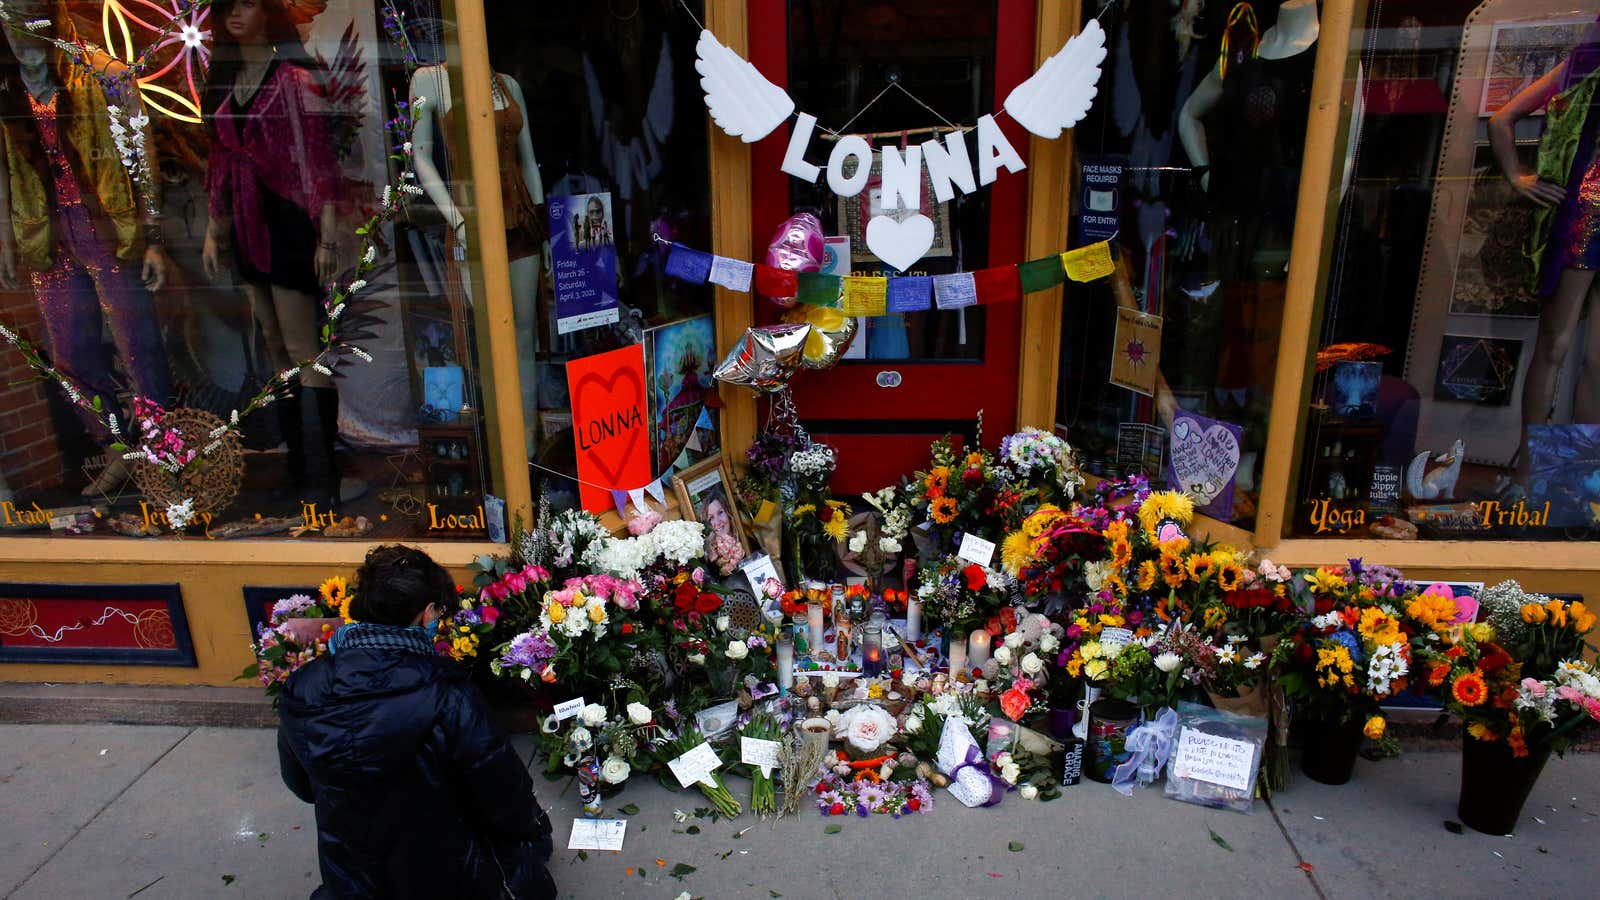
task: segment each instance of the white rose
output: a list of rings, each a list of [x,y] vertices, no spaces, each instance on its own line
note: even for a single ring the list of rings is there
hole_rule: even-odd
[[[980,678],[974,681],[972,687],[973,692],[980,694],[986,693],[990,688],[986,679]]]
[[[600,773],[603,780],[611,785],[620,784],[627,780],[631,773],[631,767],[627,761],[618,756],[610,756],[601,765]]]
[[[903,731],[907,733],[915,733],[922,727],[923,721],[919,716],[913,716],[908,718],[904,724]]]
[[[588,749],[592,744],[592,736],[587,728],[580,726],[575,728],[571,733],[568,740],[569,746],[576,750],[582,751]]]
[[[1031,676],[1036,675],[1043,669],[1043,661],[1035,653],[1028,653],[1021,661],[1021,668],[1024,673]]]
[[[859,531],[851,536],[848,545],[850,551],[859,554],[865,549],[867,535],[865,531]]]
[[[824,717],[837,732],[838,730],[838,724],[843,715],[837,710],[831,709],[827,711]]]
[[[1006,635],[1004,642],[1005,646],[1015,649],[1021,646],[1024,641],[1023,635],[1018,630]]]
[[[897,539],[890,537],[881,537],[879,542],[881,552],[889,554],[897,554],[901,552],[903,548],[901,542]]]
[[[727,630],[730,624],[730,617],[725,615],[716,617],[715,622],[716,627],[719,632]]]
[[[691,654],[687,657],[688,662],[695,665],[704,665],[706,661],[705,654],[699,653]]]
[[[827,689],[832,690],[838,687],[840,680],[839,676],[835,673],[828,673],[823,676],[822,680],[823,686]]]
[[[1046,633],[1041,637],[1039,646],[1041,651],[1047,653],[1055,653],[1059,648],[1060,644],[1059,640],[1054,634]]]
[[[583,707],[579,713],[579,719],[584,726],[597,727],[604,723],[606,716],[606,709],[602,704],[592,703]]]
[[[1008,783],[1015,784],[1020,777],[1020,766],[1014,763],[1002,766],[1001,777]]]
[[[627,713],[630,721],[636,725],[644,725],[649,723],[653,719],[653,714],[650,708],[640,703],[634,702],[627,705]]]
[[[835,722],[835,735],[841,737],[855,750],[864,754],[872,754],[893,737],[897,730],[894,717],[880,707],[870,704],[864,704],[852,708]]]
[[[1024,784],[1019,789],[1019,793],[1022,799],[1027,800],[1034,800],[1038,795],[1038,788],[1031,784]]]
[[[749,652],[747,644],[743,641],[735,640],[728,643],[725,655],[730,659],[735,660],[740,660],[746,658]]]
[[[1008,666],[1012,663],[1013,655],[1011,648],[1007,646],[1002,646],[994,651],[993,659],[1000,665],[1004,666]]]
[[[1182,663],[1182,659],[1178,654],[1170,652],[1164,652],[1155,657],[1154,664],[1161,671],[1165,673],[1170,673],[1176,670]]]

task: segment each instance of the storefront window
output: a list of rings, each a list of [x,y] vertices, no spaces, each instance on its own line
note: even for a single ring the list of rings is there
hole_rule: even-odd
[[[39,381],[11,341],[0,347],[0,528],[7,534],[167,536],[187,517],[190,537],[483,538],[495,530],[497,488],[487,458],[478,350],[468,260],[445,223],[475,220],[464,152],[448,152],[428,126],[461,115],[445,94],[419,109],[406,104],[414,61],[446,78],[441,62],[458,63],[449,10],[401,0],[217,0],[205,8],[152,0],[12,0],[4,5],[6,40],[0,44],[0,217],[0,320],[63,376]],[[420,120],[416,141],[454,164],[419,166],[416,185],[402,178],[405,149],[391,125],[416,111]],[[363,235],[357,229],[382,212],[385,197],[400,211]],[[275,402],[251,412],[251,400],[276,383]],[[430,204],[451,196],[464,205],[429,213]],[[219,433],[236,411],[243,413],[237,431]]]
[[[1600,263],[1600,94],[1600,24],[1593,4],[1539,0],[1457,1],[1372,4],[1364,35],[1351,43],[1362,48],[1348,163],[1328,268],[1315,372],[1289,533],[1302,536],[1449,539],[1594,539],[1600,519],[1600,339],[1592,328],[1594,271]]]
[[[1078,168],[1073,205],[1075,247],[1110,239],[1118,271],[1102,281],[1070,286],[1064,307],[1058,425],[1085,457],[1087,470],[1107,478],[1145,472],[1153,481],[1190,491],[1204,514],[1248,528],[1254,521],[1273,381],[1318,34],[1318,11],[1314,0],[1255,3],[1132,4],[1085,5],[1107,31],[1108,55],[1094,108],[1074,130]]]
[[[567,362],[640,343],[644,348],[653,478],[718,453],[716,411],[706,407],[718,354],[711,320],[713,288],[666,276],[667,241],[702,250],[711,250],[711,207],[706,109],[695,69],[696,18],[705,18],[701,3],[628,3],[626,11],[604,4],[562,4],[491,0],[486,6],[491,64],[525,96],[531,147],[516,166],[539,209],[537,239],[524,241],[512,230],[508,235],[531,478],[558,508],[580,500]]]

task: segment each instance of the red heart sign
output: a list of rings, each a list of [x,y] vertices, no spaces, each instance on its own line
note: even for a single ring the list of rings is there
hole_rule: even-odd
[[[648,448],[643,346],[636,345],[571,361],[567,365],[579,479],[590,483],[583,485],[584,507],[595,512],[611,506],[609,491],[642,488],[652,478]]]

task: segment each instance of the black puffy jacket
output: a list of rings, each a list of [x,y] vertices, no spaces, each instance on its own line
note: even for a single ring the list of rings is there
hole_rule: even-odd
[[[314,897],[361,898],[546,898],[557,894],[546,864],[551,852],[551,824],[534,797],[532,779],[504,733],[491,718],[485,701],[459,665],[439,657],[410,652],[352,648],[313,660],[291,676],[281,693],[279,743],[282,779],[298,797],[315,805],[323,886]]]

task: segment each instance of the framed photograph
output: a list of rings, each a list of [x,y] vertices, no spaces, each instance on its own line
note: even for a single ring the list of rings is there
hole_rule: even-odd
[[[1491,116],[1505,105],[1520,91],[1550,71],[1580,44],[1587,28],[1593,24],[1593,17],[1572,17],[1543,20],[1497,22],[1493,28],[1478,113],[1482,117]]]
[[[729,467],[720,454],[687,468],[674,477],[673,481],[683,518],[705,524],[710,532],[726,532],[736,535],[745,556],[750,552],[749,541],[743,530],[733,496],[733,481]]]
[[[1445,334],[1442,340],[1434,393],[1434,400],[1502,407],[1510,405],[1522,355],[1523,341],[1503,338]]]

